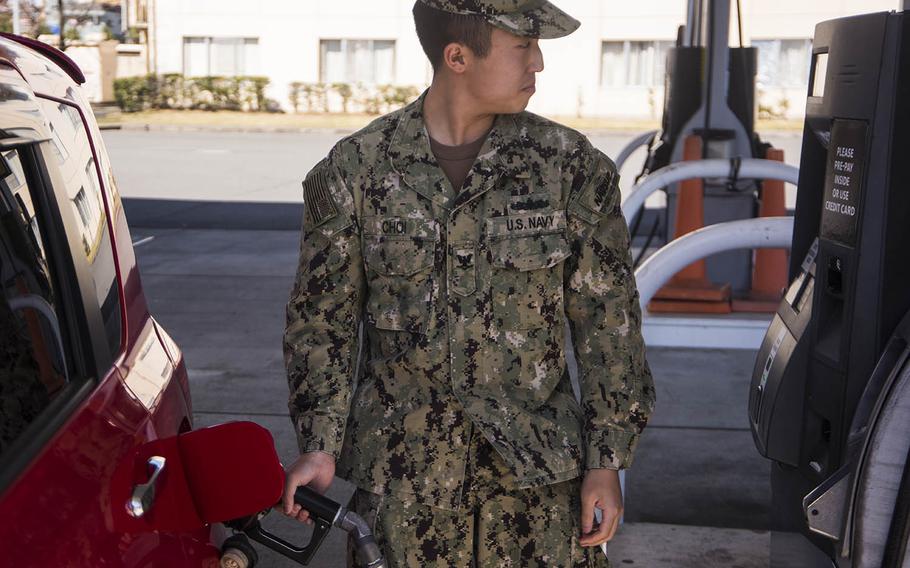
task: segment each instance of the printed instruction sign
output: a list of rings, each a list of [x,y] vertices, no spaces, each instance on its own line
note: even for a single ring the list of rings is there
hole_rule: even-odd
[[[828,159],[822,208],[821,227],[821,236],[849,246],[854,246],[856,242],[856,233],[860,213],[864,166],[866,157],[866,137],[867,127],[864,122],[852,120],[835,120],[832,129],[828,153]]]

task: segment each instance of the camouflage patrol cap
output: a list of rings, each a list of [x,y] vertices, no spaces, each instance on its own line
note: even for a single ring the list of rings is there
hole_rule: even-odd
[[[547,0],[418,0],[429,6],[450,13],[482,16],[492,25],[516,35],[544,39],[553,39],[569,35],[580,26],[580,22],[576,20]]]

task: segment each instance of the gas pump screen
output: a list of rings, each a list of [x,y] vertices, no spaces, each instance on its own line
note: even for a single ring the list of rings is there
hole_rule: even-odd
[[[860,121],[848,120],[835,120],[832,128],[830,142],[828,146],[828,157],[825,181],[824,201],[822,205],[821,236],[848,246],[855,246],[857,223],[860,212],[864,165],[866,154],[866,124]]]
[[[813,60],[813,65],[814,71],[813,75],[812,96],[815,97],[824,97],[828,59],[828,53],[819,53],[814,55]]]

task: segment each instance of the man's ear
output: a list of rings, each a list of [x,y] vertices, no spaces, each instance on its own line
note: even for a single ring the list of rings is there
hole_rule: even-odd
[[[443,55],[443,65],[456,74],[460,74],[464,72],[468,62],[473,55],[469,48],[459,43],[450,43],[444,48]]]

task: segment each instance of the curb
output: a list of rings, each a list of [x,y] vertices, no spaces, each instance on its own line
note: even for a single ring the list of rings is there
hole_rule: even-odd
[[[330,133],[342,135],[349,135],[359,130],[354,128],[324,127],[288,127],[189,125],[150,124],[138,123],[111,123],[98,126],[102,130],[119,130],[131,132],[197,132],[230,133],[273,134],[293,134]],[[584,134],[590,136],[613,134],[630,135],[638,134],[642,131],[625,128],[596,128],[595,129],[579,130]],[[780,130],[764,130],[759,133],[779,136],[802,136],[802,131],[784,129]]]
[[[268,127],[226,126],[186,125],[178,125],[129,123],[127,124],[108,124],[98,127],[102,130],[119,130],[135,132],[202,132],[225,133],[271,133],[290,134],[323,133],[350,134],[357,131],[351,128],[315,127],[304,128],[300,127]]]

